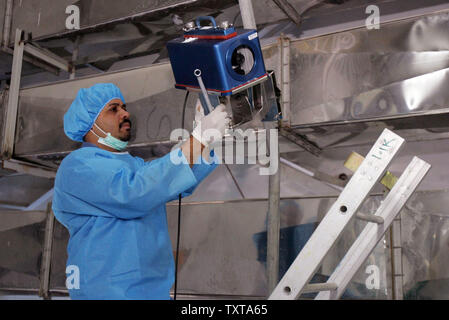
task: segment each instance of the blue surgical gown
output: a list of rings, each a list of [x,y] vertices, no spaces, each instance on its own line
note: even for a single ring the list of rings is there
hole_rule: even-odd
[[[71,299],[170,299],[169,291],[174,281],[174,263],[166,216],[166,202],[191,194],[196,187],[217,165],[217,159],[211,151],[213,162],[204,161],[191,167],[187,164],[174,165],[170,159],[170,153],[158,159],[148,162],[127,153],[113,153],[85,143],[83,147],[70,153],[62,162],[56,175],[53,202],[53,209],[55,216],[69,231],[70,237],[67,249],[68,253],[67,266],[76,266],[79,271],[79,289],[69,289]],[[177,155],[185,159],[180,149],[176,149]]]

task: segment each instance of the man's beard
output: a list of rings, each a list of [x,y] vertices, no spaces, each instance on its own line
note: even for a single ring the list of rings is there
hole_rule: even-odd
[[[126,142],[130,140],[132,136],[131,133],[131,127],[132,125],[130,120],[127,119],[125,120],[120,124],[119,129],[121,129],[123,125],[123,124],[128,123],[130,127],[129,131],[127,131],[127,133],[124,137],[120,137],[120,141],[121,140]]]
[[[131,136],[131,131],[129,131],[127,135],[124,137],[119,139],[126,142],[131,140],[132,134]]]

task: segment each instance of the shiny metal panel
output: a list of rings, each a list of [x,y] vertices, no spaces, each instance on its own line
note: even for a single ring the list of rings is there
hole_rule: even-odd
[[[299,28],[295,23],[288,21],[276,25],[270,32],[273,36],[278,37],[282,34],[293,39],[308,39],[334,33],[339,33],[365,27],[367,17],[366,8],[370,5],[377,5],[381,11],[380,23],[384,25],[393,22],[410,18],[420,17],[444,11],[449,9],[448,4],[446,0],[355,0],[351,1],[345,1],[341,4],[330,4],[326,2],[321,5],[311,9],[302,18],[302,22]],[[313,2],[315,0],[310,0],[309,3]]]
[[[83,87],[87,87],[100,82],[112,82],[119,86],[123,93],[131,114],[133,138],[130,145],[135,144],[168,140],[171,130],[181,127],[181,110],[185,92],[174,89],[174,81],[170,65],[165,64],[113,73],[71,81],[61,82],[54,85],[23,89],[20,94],[20,103],[18,121],[19,132],[16,138],[15,154],[19,156],[35,153],[54,153],[74,150],[79,144],[70,141],[63,132],[63,116],[75,97],[78,90]],[[186,112],[186,127],[190,129],[193,118],[193,110],[194,99],[189,100],[192,112]]]
[[[180,294],[187,294],[204,296],[257,297],[263,299],[267,296],[266,261],[266,220],[267,202],[263,200],[246,200],[215,203],[184,204],[182,208],[183,220],[181,235],[179,286]],[[40,224],[32,224],[0,233],[0,238],[7,249],[0,252],[0,265],[6,277],[0,276],[0,288],[21,288],[34,289],[39,288],[39,281],[33,280],[39,273],[46,215],[42,214]],[[280,251],[280,277],[284,273],[315,228],[318,221],[334,202],[336,198],[325,198],[282,199],[280,205],[281,214]],[[383,241],[366,261],[368,265],[376,264],[380,269],[380,288],[375,290],[367,289],[365,283],[368,276],[363,266],[350,285],[344,298],[367,298],[382,299],[388,297],[388,249]],[[51,264],[50,291],[65,291],[65,271],[67,255],[66,248],[69,235],[66,229],[55,221]],[[321,280],[330,275],[330,271],[345,252],[345,247],[351,244],[365,222],[354,221],[324,263],[315,280]],[[177,204],[168,204],[167,209],[169,229],[174,249],[176,230]],[[379,205],[380,197],[371,197],[362,208],[365,213]],[[26,257],[17,251],[26,246]],[[8,242],[16,244],[8,247]],[[194,229],[198,232],[189,232]]]
[[[39,278],[44,235],[45,221],[45,217],[38,214],[17,212],[17,215],[32,215],[29,220],[24,216],[18,216],[8,213],[4,216],[0,214],[1,218],[6,220],[5,226],[9,225],[12,229],[0,231],[0,247],[2,248],[0,252],[0,288],[39,288],[40,283]]]
[[[404,299],[448,299],[449,295],[449,256],[447,253],[447,248],[449,241],[449,214],[448,209],[449,207],[447,190],[441,190],[422,193],[414,196],[408,205],[403,211],[401,215],[401,235],[402,241],[403,283]]]
[[[291,73],[292,115],[291,125],[300,127],[326,123],[344,123],[384,118],[399,117],[438,110],[445,113],[449,105],[449,98],[444,88],[449,84],[449,41],[447,36],[448,12],[443,13],[382,25],[380,30],[369,30],[362,28],[307,40],[291,41]]]
[[[292,124],[297,128],[311,126],[311,123],[318,123],[318,125],[333,123],[335,124],[343,121],[352,122],[361,122],[369,120],[380,120],[421,115],[440,114],[444,114],[449,112],[449,93],[444,89],[449,83],[449,68],[445,69],[397,83],[388,86],[363,93],[357,96],[313,106],[294,113]]]
[[[266,286],[264,240],[266,233],[266,220],[267,202],[263,200],[194,204],[184,204],[182,209],[183,219],[180,261],[180,292],[188,294],[212,295],[253,296],[266,297]],[[448,198],[445,191],[417,192],[401,213],[402,220],[401,231],[404,268],[404,298],[439,298],[447,296],[444,286],[434,290],[437,283],[447,278],[447,267],[449,263],[445,257],[446,227],[444,220],[444,212],[448,206],[444,199]],[[285,271],[297,251],[332,204],[336,198],[281,199],[281,270]],[[27,226],[33,228],[27,231],[26,227],[21,227],[0,233],[0,238],[4,240],[6,249],[8,241],[19,241],[18,247],[27,246],[27,259],[20,260],[20,255],[11,260],[19,252],[14,249],[2,250],[0,258],[6,281],[0,276],[0,288],[38,288],[38,282],[25,274],[18,273],[21,269],[37,276],[39,268],[30,266],[34,258],[41,254],[44,223]],[[389,253],[391,248],[388,236],[378,244],[371,256],[365,262],[352,281],[345,298],[367,298],[384,299],[391,298],[391,267]],[[56,222],[55,227],[52,262],[51,289],[65,289],[65,267],[68,232]],[[365,222],[353,220],[331,253],[325,260],[319,272],[321,280],[331,273],[362,228]],[[176,232],[177,204],[167,205],[169,228],[174,244]],[[369,289],[366,284],[370,277],[369,266],[376,266],[380,272],[379,289]],[[382,196],[369,197],[362,207],[361,212],[369,214],[379,206]],[[35,244],[35,240],[29,240],[29,232],[40,234],[39,246]],[[13,271],[4,271],[10,267]]]

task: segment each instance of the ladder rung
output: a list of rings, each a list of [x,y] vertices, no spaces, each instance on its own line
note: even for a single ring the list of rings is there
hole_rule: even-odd
[[[371,214],[367,214],[359,213],[359,211],[356,215],[357,218],[361,220],[372,222],[379,224],[383,224],[384,223],[384,219],[382,217],[375,215]]]
[[[333,283],[319,283],[317,284],[310,284],[306,285],[302,293],[308,293],[313,292],[326,291],[335,290],[338,288],[337,284]]]

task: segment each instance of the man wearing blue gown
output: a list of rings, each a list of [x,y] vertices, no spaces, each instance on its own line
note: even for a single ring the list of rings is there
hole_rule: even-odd
[[[217,159],[211,151],[211,160],[207,161],[200,154],[211,141],[205,138],[204,130],[214,129],[223,134],[228,121],[224,106],[220,106],[202,119],[188,140],[165,156],[149,162],[123,151],[131,136],[131,124],[122,93],[114,84],[107,83],[81,89],[64,117],[64,131],[69,138],[83,143],[81,148],[70,153],[61,163],[55,181],[53,208],[55,216],[70,232],[67,266],[75,266],[79,271],[79,288],[69,288],[70,298],[75,299],[170,299],[169,291],[174,281],[174,264],[166,217],[166,203],[181,196],[190,195],[198,184],[217,166]],[[183,160],[175,163],[172,159],[177,158]]]

